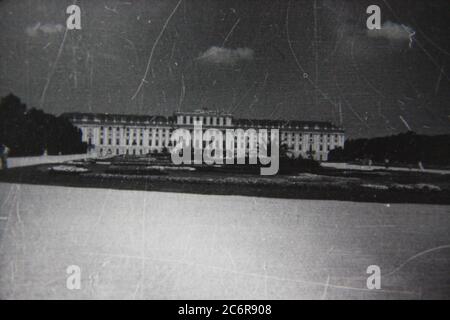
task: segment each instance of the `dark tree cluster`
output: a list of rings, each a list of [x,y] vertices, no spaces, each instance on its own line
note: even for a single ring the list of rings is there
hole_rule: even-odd
[[[0,142],[10,148],[10,156],[33,156],[42,155],[46,150],[49,155],[86,153],[87,148],[86,144],[81,141],[81,131],[70,123],[67,119],[48,114],[34,108],[27,110],[27,106],[21,102],[19,98],[12,94],[2,98],[0,102]]]
[[[423,164],[440,165],[450,165],[450,135],[438,135],[434,136],[420,135],[410,131],[409,132],[391,136],[366,139],[361,139],[349,140],[345,142],[344,149],[340,148],[333,150],[329,153],[329,161],[346,161],[346,162],[366,160],[370,159],[375,163],[384,163],[387,158],[391,163],[417,164],[420,160]]]

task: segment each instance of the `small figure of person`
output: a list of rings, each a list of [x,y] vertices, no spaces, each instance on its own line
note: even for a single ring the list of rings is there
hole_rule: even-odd
[[[1,171],[4,167],[3,160],[3,155],[5,150],[4,149],[4,145],[0,143],[0,169]]]
[[[0,169],[5,170],[3,169],[7,169],[7,159],[9,151],[9,149],[6,145],[2,144],[0,144]]]
[[[423,166],[422,161],[418,161],[418,166],[421,171],[424,171],[424,167]]]
[[[388,169],[389,167],[389,162],[390,162],[388,158],[386,158],[385,161],[385,168]]]

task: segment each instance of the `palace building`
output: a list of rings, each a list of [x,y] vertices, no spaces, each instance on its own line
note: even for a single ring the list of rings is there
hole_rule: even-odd
[[[327,161],[329,151],[337,147],[343,147],[345,138],[343,129],[328,122],[288,120],[272,120],[238,119],[227,113],[207,110],[198,110],[190,112],[176,112],[171,116],[167,117],[161,116],[133,115],[81,113],[66,113],[62,115],[82,131],[82,141],[87,143],[91,151],[99,156],[126,155],[142,155],[154,152],[160,152],[166,148],[170,150],[173,146],[170,138],[173,131],[180,128],[186,129],[192,133],[195,122],[202,124],[202,130],[217,129],[224,132],[228,129],[258,130],[265,129],[278,129],[280,145],[285,145],[291,154],[295,157],[301,156],[305,158],[312,157],[319,161]]]

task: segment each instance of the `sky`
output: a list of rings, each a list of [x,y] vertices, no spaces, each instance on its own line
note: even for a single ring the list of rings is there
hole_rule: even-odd
[[[76,112],[169,115],[178,110],[187,111],[203,108],[232,112],[236,118],[285,119],[330,121],[345,128],[347,137],[366,137],[390,135],[409,130],[425,134],[450,134],[450,2],[446,0],[369,0],[124,0],[0,0],[0,97],[12,92],[30,107],[38,108],[50,113]],[[81,9],[81,30],[69,30],[66,26],[66,8],[74,2]],[[381,30],[367,30],[367,6],[376,4],[381,8]]]

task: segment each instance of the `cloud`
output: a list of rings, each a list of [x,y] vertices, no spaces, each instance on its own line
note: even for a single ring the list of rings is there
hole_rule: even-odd
[[[381,29],[370,30],[366,31],[368,36],[374,38],[383,38],[387,39],[391,41],[408,41],[411,43],[413,37],[416,32],[410,27],[402,24],[398,24],[390,21],[386,21],[381,27]]]
[[[41,25],[40,21],[33,26],[30,26],[26,28],[26,32],[29,36],[33,37],[37,36],[39,32],[41,32],[45,34],[53,34],[61,32],[64,30],[64,26],[61,24],[45,24]]]
[[[247,48],[237,48],[235,49],[212,46],[198,57],[197,59],[208,63],[232,65],[240,61],[249,61],[253,59],[254,50]]]

